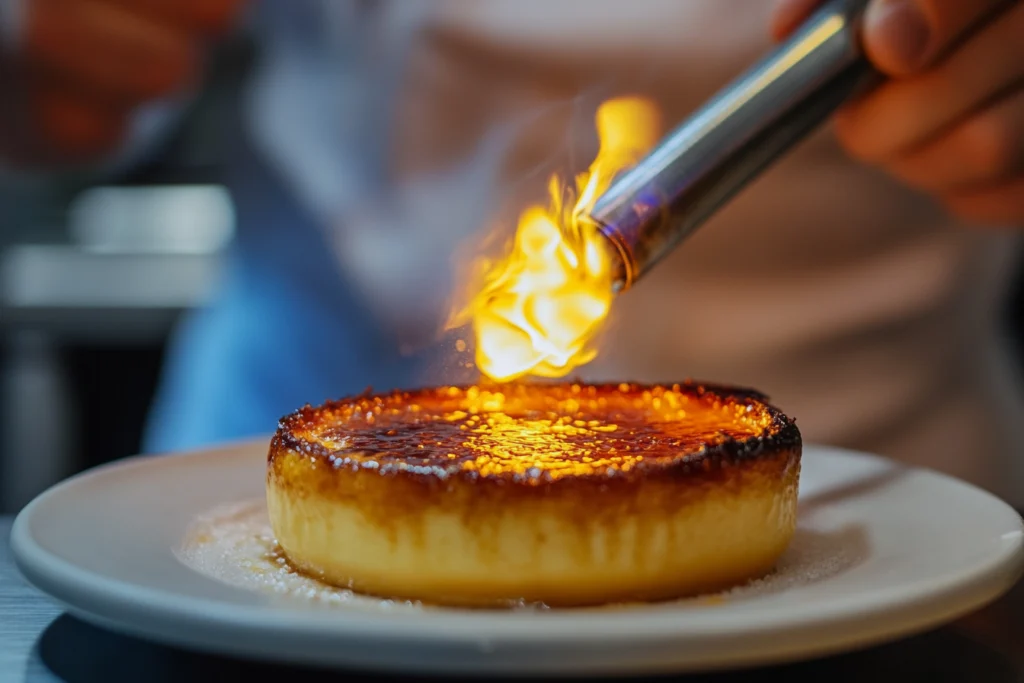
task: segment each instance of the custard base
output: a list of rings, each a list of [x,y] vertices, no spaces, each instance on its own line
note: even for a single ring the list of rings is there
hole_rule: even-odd
[[[769,573],[795,533],[799,450],[789,449],[747,460],[717,463],[715,471],[685,476],[639,477],[620,482],[559,482],[538,486],[497,485],[457,478],[445,482],[425,481],[353,469],[332,470],[296,452],[277,452],[267,476],[267,504],[274,534],[294,567],[326,582],[376,596],[455,606],[498,606],[525,601],[565,607],[678,598],[722,590]]]

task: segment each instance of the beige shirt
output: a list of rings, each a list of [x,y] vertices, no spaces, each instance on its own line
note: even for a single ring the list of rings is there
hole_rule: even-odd
[[[865,449],[946,471],[987,487],[1016,503],[1024,503],[1024,442],[1017,428],[1023,405],[998,327],[1000,310],[1016,258],[1016,234],[961,226],[927,197],[845,157],[828,129],[822,131],[754,184],[618,301],[598,359],[582,371],[583,377],[668,382],[689,377],[756,387],[797,419],[806,440]],[[411,52],[395,129],[395,167],[407,174],[464,159],[489,130],[512,130],[501,164],[498,192],[506,221],[526,199],[541,200],[547,170],[584,168],[593,154],[593,110],[602,98],[633,91],[650,96],[661,106],[666,123],[674,125],[770,47],[767,30],[770,3],[747,0],[527,0],[514,2],[451,0],[431,4]],[[457,207],[458,193],[443,200]]]

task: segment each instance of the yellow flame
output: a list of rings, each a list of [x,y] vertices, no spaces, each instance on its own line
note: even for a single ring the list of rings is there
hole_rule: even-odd
[[[660,127],[656,107],[647,100],[632,97],[608,100],[597,110],[596,125],[600,145],[598,154],[586,173],[578,175],[572,194],[556,174],[549,182],[550,203],[547,207],[531,206],[521,213],[511,251],[496,263],[481,262],[483,271],[479,289],[455,321],[460,325],[472,321],[477,365],[482,373],[495,381],[509,381],[525,375],[560,378],[597,356],[590,343],[608,317],[612,299],[612,257],[609,246],[591,224],[582,219],[620,171],[636,163],[654,144]]]

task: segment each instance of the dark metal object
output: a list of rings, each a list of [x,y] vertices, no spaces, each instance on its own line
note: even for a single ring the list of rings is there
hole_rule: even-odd
[[[768,166],[809,134],[843,103],[879,80],[879,74],[870,66],[860,47],[860,24],[868,0],[831,0],[811,16],[787,41],[707,102],[635,167],[623,175],[597,200],[589,216],[614,246],[620,258],[615,286],[625,290]]]

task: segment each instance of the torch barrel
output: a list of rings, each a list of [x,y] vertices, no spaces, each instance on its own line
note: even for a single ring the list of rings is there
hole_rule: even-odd
[[[881,79],[862,53],[859,28],[867,0],[831,0],[814,13],[790,38],[711,99],[666,138],[642,161],[622,176],[596,201],[589,216],[618,253],[616,287],[625,290],[767,167],[825,121],[843,103]]]

